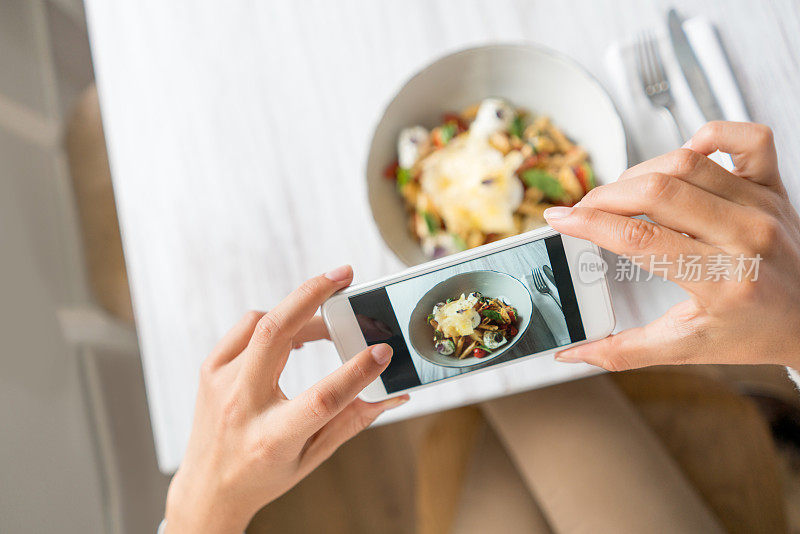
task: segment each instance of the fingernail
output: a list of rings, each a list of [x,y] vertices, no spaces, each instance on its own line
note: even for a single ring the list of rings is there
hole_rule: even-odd
[[[572,209],[571,207],[550,207],[545,210],[543,214],[547,220],[556,219],[567,217],[571,213]]]
[[[380,344],[375,346],[371,349],[371,353],[374,359],[378,364],[382,365],[388,362],[391,358],[393,353],[392,349],[389,345],[385,344]]]
[[[691,149],[692,145],[692,138],[691,138],[685,142],[681,147],[681,148],[686,149]]]
[[[341,282],[347,280],[351,273],[351,267],[348,265],[343,265],[326,273],[324,276],[330,280],[334,282]]]
[[[555,356],[555,360],[564,363],[579,363],[584,361],[569,353],[557,353]]]

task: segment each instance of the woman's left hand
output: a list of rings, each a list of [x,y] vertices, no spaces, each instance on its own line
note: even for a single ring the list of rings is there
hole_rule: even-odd
[[[549,208],[544,214],[551,226],[565,234],[593,241],[602,247],[629,258],[652,273],[676,282],[689,293],[690,299],[671,308],[665,315],[652,323],[558,353],[556,359],[567,362],[583,361],[614,371],[659,364],[709,363],[778,364],[800,369],[800,220],[789,200],[778,171],[776,152],[771,131],[764,125],[714,121],[701,128],[683,148],[628,169],[616,182],[593,189],[573,208]],[[736,167],[730,173],[705,156],[717,150],[731,154]],[[688,261],[697,258],[701,269],[689,268]],[[735,271],[741,259],[747,262],[741,271]],[[647,215],[653,222],[641,219],[635,215]]]
[[[352,270],[345,266],[307,281],[268,313],[250,311],[223,338],[202,365],[193,426],[185,457],[169,488],[166,515],[168,533],[187,532],[242,533],[253,515],[263,506],[284,493],[312,471],[342,444],[368,426],[381,413],[408,400],[407,395],[376,403],[367,403],[355,397],[389,365],[393,352],[387,344],[374,345],[354,356],[334,372],[292,400],[288,400],[277,383],[291,351],[306,342],[329,337],[325,326],[315,312],[325,300],[352,281]]]

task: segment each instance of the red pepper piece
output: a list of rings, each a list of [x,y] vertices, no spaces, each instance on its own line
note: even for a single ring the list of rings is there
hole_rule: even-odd
[[[396,160],[386,167],[383,172],[384,177],[392,180],[396,180],[397,174],[397,170],[399,166],[398,160]]]
[[[477,358],[481,358],[485,357],[488,353],[487,351],[479,348],[475,348],[473,351],[473,356]]]
[[[585,169],[581,166],[577,166],[572,169],[575,175],[579,181],[584,191],[584,193],[588,193],[590,189],[587,179]]]
[[[433,143],[434,147],[438,149],[444,147],[446,144],[442,137],[441,130],[439,127],[433,129],[431,136]]]
[[[516,171],[519,176],[521,173],[532,168],[536,167],[539,162],[539,158],[538,154],[534,154],[527,157]]]

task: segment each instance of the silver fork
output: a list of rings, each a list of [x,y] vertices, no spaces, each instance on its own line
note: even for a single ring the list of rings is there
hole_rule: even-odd
[[[663,108],[670,116],[675,124],[682,141],[688,139],[687,133],[681,125],[675,110],[675,101],[670,88],[670,83],[663,66],[663,62],[658,48],[658,44],[652,33],[647,32],[640,35],[635,48],[638,74],[645,93],[653,106]]]
[[[553,295],[552,291],[548,285],[540,268],[536,266],[532,271],[532,277],[534,284],[535,289],[541,294],[550,296],[558,306],[561,310],[561,304],[557,298]]]

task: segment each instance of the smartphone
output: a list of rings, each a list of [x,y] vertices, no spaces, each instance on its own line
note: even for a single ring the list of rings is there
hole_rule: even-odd
[[[394,350],[392,361],[384,372],[361,393],[363,399],[372,402],[415,391],[420,388],[551,353],[563,348],[604,338],[613,332],[615,321],[606,276],[606,265],[597,246],[587,241],[562,235],[546,227],[413,267],[400,273],[373,282],[352,286],[334,295],[322,306],[322,315],[339,355],[344,361],[373,344],[388,343]]]

